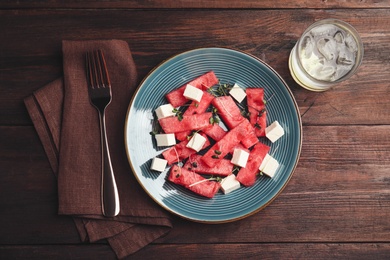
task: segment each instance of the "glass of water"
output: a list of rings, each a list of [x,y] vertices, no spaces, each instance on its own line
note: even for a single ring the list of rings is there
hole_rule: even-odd
[[[343,21],[336,19],[325,19],[316,22],[307,28],[290,53],[289,64],[291,75],[298,84],[307,89],[314,91],[323,91],[327,90],[338,83],[347,79],[353,75],[361,64],[364,50],[362,42],[358,33],[351,25]]]

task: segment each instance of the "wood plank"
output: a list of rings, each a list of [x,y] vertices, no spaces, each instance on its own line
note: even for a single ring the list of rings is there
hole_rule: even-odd
[[[0,141],[2,149],[0,149],[0,189],[1,193],[0,200],[1,209],[0,220],[0,226],[1,233],[0,240],[0,244],[32,244],[44,242],[48,243],[74,243],[81,242],[72,219],[66,216],[58,216],[57,212],[58,208],[58,201],[56,181],[34,128],[30,127],[0,127]]]
[[[0,92],[8,94],[0,96],[0,125],[31,125],[23,104],[22,99],[43,85],[60,76],[62,71],[61,42],[64,39],[82,40],[116,38],[126,40],[132,49],[140,80],[154,67],[162,61],[176,54],[193,48],[217,46],[238,49],[254,55],[268,63],[286,80],[296,97],[305,125],[344,124],[390,124],[390,98],[388,84],[390,80],[390,65],[387,60],[390,55],[388,46],[390,42],[390,9],[364,10],[307,10],[249,10],[244,12],[237,10],[175,10],[151,10],[4,10],[0,10],[0,32],[7,41],[0,41]],[[294,82],[290,75],[287,64],[289,53],[298,38],[305,28],[315,20],[326,17],[333,17],[342,19],[354,25],[361,34],[365,45],[365,54],[363,63],[357,74],[348,81],[325,93],[314,93],[303,89]]]
[[[384,133],[390,130],[389,126],[349,126],[345,127],[321,126],[308,126],[303,128],[304,136],[301,157],[296,171],[287,187],[273,203],[263,210],[245,220],[223,225],[209,227],[202,225],[189,226],[185,220],[176,222],[177,227],[162,242],[178,243],[196,229],[199,234],[208,233],[208,242],[279,242],[298,241],[302,242],[313,241],[348,241],[353,242],[376,241],[386,241],[390,239],[388,229],[390,218],[390,200],[388,171],[390,167],[390,137]],[[193,240],[201,244],[204,238],[192,235]],[[219,234],[228,234],[223,237]]]
[[[266,208],[252,216],[240,221],[218,225],[209,225],[194,223],[174,217],[174,229],[166,236],[155,243],[171,244],[206,243],[241,243],[332,242],[336,243],[341,242],[363,243],[368,241],[375,242],[390,242],[389,230],[390,222],[390,201],[388,169],[390,168],[390,126],[305,126],[302,153],[297,169],[290,182],[278,198]],[[4,148],[0,150],[0,189],[2,193],[0,197],[1,213],[0,229],[2,233],[0,244],[42,244],[79,243],[79,238],[70,218],[57,216],[56,184],[45,155],[33,128],[28,126],[22,127],[10,127],[2,126],[0,130],[0,142]]]
[[[326,1],[303,1],[265,0],[261,1],[251,0],[243,0],[239,1],[233,0],[216,0],[212,1],[202,0],[160,0],[138,1],[129,0],[123,1],[82,1],[78,0],[66,1],[49,1],[47,0],[23,2],[16,2],[11,0],[1,1],[0,8],[12,8],[16,9],[31,8],[111,8],[146,8],[150,9],[165,8],[173,9],[180,8],[200,8],[213,9],[226,8],[230,9],[237,8],[260,8],[264,9],[289,8],[320,8],[324,9],[337,8],[385,8],[389,7],[389,0],[383,0],[379,1],[371,0],[361,1],[357,0],[347,1],[330,0]]]
[[[390,253],[390,243],[277,243],[257,243],[249,244],[235,243],[233,244],[186,244],[150,245],[142,249],[129,257],[129,259],[154,260],[158,254],[160,258],[179,259],[220,259],[224,258],[231,259],[352,259],[357,260],[362,259],[386,259]],[[0,246],[0,256],[4,259],[95,259],[116,259],[114,254],[108,245],[87,245],[44,245]]]
[[[90,245],[86,244],[78,244],[72,245],[67,244],[63,245],[28,245],[8,246],[0,245],[0,259],[34,259],[38,260],[43,259],[55,259],[59,260],[64,259],[93,259],[97,260],[102,259],[116,259],[115,254],[112,250],[109,245],[95,244]]]
[[[341,243],[326,243],[322,244],[310,243],[283,243],[279,244],[269,243],[257,243],[249,244],[233,243],[231,244],[212,244],[160,245],[152,245],[139,252],[134,255],[134,259],[153,259],[156,254],[169,256],[169,259],[221,259],[225,258],[230,259],[368,259],[384,259],[388,256],[390,249],[389,244],[385,243],[353,243],[349,244]]]
[[[141,80],[156,65],[175,54],[194,48],[217,46],[238,49],[256,55],[276,69],[289,85],[297,100],[304,125],[302,154],[296,171],[288,186],[275,201],[263,210],[243,220],[219,225],[208,225],[190,222],[174,216],[174,229],[165,237],[161,238],[133,255],[128,259],[155,259],[157,255],[175,259],[229,258],[242,259],[387,259],[390,254],[390,199],[388,171],[390,167],[390,99],[389,86],[390,0],[349,1],[327,0],[322,1],[244,0],[189,1],[185,0],[115,1],[111,0],[103,1],[58,0],[16,1],[6,0],[0,2],[0,33],[5,40],[0,41],[0,153],[0,259],[115,259],[115,255],[105,240],[93,244],[81,243],[71,217],[57,215],[58,203],[56,181],[23,104],[23,98],[41,86],[61,76],[62,68],[61,40],[65,39],[82,40],[115,38],[126,40],[132,49]],[[322,93],[309,92],[297,86],[289,74],[287,63],[289,52],[304,29],[316,19],[334,17],[350,22],[361,33],[365,46],[365,57],[358,74],[332,90]]]

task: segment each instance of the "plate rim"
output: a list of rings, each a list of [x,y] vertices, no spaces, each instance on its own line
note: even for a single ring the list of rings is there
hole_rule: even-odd
[[[301,155],[303,134],[302,120],[299,111],[299,107],[293,94],[287,83],[285,81],[272,67],[261,59],[254,55],[245,51],[232,48],[222,47],[201,47],[199,48],[195,48],[175,54],[161,61],[148,72],[138,85],[132,96],[127,109],[124,128],[124,137],[126,154],[128,162],[131,168],[132,173],[136,179],[138,183],[146,193],[157,205],[170,213],[187,220],[198,223],[211,224],[220,224],[238,221],[244,219],[257,213],[265,208],[275,200],[282,192],[290,181],[296,170]],[[288,93],[295,109],[298,120],[299,134],[297,157],[291,170],[291,172],[281,188],[263,205],[252,211],[239,217],[216,221],[212,220],[202,220],[191,218],[171,209],[167,206],[156,199],[141,182],[134,168],[130,158],[128,143],[128,124],[131,108],[137,96],[145,81],[161,66],[179,56],[187,54],[192,52],[206,50],[212,50],[215,49],[226,51],[231,51],[246,55],[256,60],[269,69],[281,81]]]

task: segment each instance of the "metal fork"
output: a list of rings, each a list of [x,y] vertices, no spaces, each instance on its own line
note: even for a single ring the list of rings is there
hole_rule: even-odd
[[[120,209],[118,192],[111,161],[107,139],[105,119],[105,109],[110,104],[112,95],[111,90],[111,86],[106,64],[103,53],[101,50],[86,53],[86,66],[88,86],[88,90],[91,104],[98,110],[99,114],[100,131],[102,151],[102,169],[101,196],[102,212],[104,216],[111,217],[118,215]]]

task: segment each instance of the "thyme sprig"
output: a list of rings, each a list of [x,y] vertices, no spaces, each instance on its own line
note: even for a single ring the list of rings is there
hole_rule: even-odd
[[[233,174],[238,173],[240,169],[240,167],[238,166],[234,166],[233,170],[232,171]]]
[[[248,119],[249,119],[250,115],[250,113],[245,105],[240,103],[235,100],[234,100],[236,104],[239,109],[242,116]]]
[[[214,181],[221,182],[222,180],[222,178],[218,176],[214,177],[214,176],[209,177],[211,178],[206,178],[204,179],[191,184],[188,186],[191,187],[207,181]]]
[[[225,96],[229,95],[229,91],[233,88],[233,84],[229,83],[223,83],[219,82],[218,85],[212,87],[207,90],[209,93],[217,97],[224,96]]]
[[[186,137],[187,140],[189,141],[195,134],[200,132],[200,130],[196,130],[194,131],[193,131],[188,135]]]
[[[180,122],[183,118],[183,113],[180,109],[174,108],[172,111],[178,119]]]

